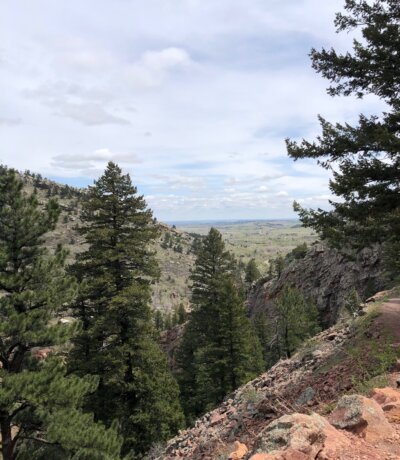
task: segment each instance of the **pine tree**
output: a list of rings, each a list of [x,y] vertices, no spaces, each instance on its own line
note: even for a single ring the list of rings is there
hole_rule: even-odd
[[[101,178],[91,187],[83,204],[81,232],[88,246],[87,250],[80,254],[71,271],[80,282],[80,293],[74,307],[74,314],[82,323],[82,331],[75,341],[69,364],[71,371],[79,375],[98,375],[100,380],[98,389],[87,400],[87,409],[108,426],[116,419],[123,440],[122,455],[137,459],[154,443],[172,435],[182,426],[183,420],[178,398],[178,387],[167,367],[166,359],[156,343],[149,304],[151,299],[151,282],[158,276],[158,267],[149,246],[158,237],[158,230],[142,196],[137,195],[137,189],[132,185],[129,175],[123,175],[121,169],[115,164],[110,162]]]
[[[154,319],[155,327],[157,331],[161,331],[164,330],[164,320],[162,312],[160,310],[156,310],[156,311],[154,314]]]
[[[63,305],[75,295],[75,286],[72,280],[66,276],[63,268],[66,254],[59,246],[53,255],[43,247],[43,237],[49,231],[54,229],[59,215],[59,210],[55,201],[50,200],[42,211],[36,195],[26,195],[23,191],[23,184],[15,172],[2,168],[0,176],[0,359],[1,364],[0,407],[1,451],[3,460],[26,459],[114,459],[119,458],[120,442],[113,429],[105,430],[104,426],[93,423],[93,415],[83,413],[80,408],[85,395],[97,387],[97,378],[67,376],[65,362],[66,344],[75,328],[56,321],[57,316],[62,313]]]
[[[387,111],[379,116],[360,115],[358,125],[333,124],[320,117],[322,133],[313,143],[304,140],[300,143],[287,140],[288,153],[293,159],[316,158],[321,166],[332,171],[333,179],[329,182],[332,193],[342,199],[332,203],[333,210],[305,210],[295,203],[295,208],[304,224],[317,230],[321,237],[338,247],[349,245],[360,247],[376,242],[388,244],[393,261],[400,258],[400,79],[399,68],[400,40],[400,4],[398,0],[381,0],[372,2],[365,0],[346,0],[345,5],[346,14],[337,14],[335,22],[338,32],[349,31],[359,28],[362,36],[362,40],[353,40],[353,51],[341,55],[334,50],[311,51],[312,67],[331,82],[328,92],[331,96],[354,95],[361,98],[369,94],[379,97],[387,105]]]
[[[276,317],[271,319],[270,330],[273,335],[271,342],[277,356],[290,358],[295,350],[307,339],[313,336],[320,331],[318,320],[318,311],[316,305],[305,298],[302,292],[295,288],[287,286],[286,285],[275,301],[276,311]]]
[[[262,352],[259,342],[246,315],[243,299],[235,283],[235,266],[233,258],[225,249],[221,234],[216,229],[211,229],[198,252],[198,255],[192,275],[192,308],[177,356],[177,361],[180,368],[178,376],[181,388],[183,403],[188,420],[219,403],[225,395],[263,370]]]
[[[247,318],[243,300],[237,290],[231,278],[222,282],[220,289],[216,314],[214,321],[219,324],[213,330],[212,336],[208,338],[207,343],[196,351],[195,355],[197,395],[206,411],[222,401],[224,397],[242,384],[250,380],[263,371],[264,367],[261,346],[248,318]]]
[[[185,322],[187,317],[187,313],[183,303],[180,303],[177,310],[178,324],[182,324]]]
[[[259,279],[261,275],[254,258],[252,258],[248,263],[246,266],[245,275],[245,281],[250,284]]]

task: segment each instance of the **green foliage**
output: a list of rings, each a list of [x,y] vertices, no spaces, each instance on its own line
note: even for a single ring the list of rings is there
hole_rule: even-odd
[[[282,254],[278,254],[278,256],[270,261],[269,270],[268,275],[271,277],[275,277],[280,278],[280,277],[285,266],[285,258]]]
[[[271,346],[271,351],[273,356],[284,357],[290,357],[305,340],[313,336],[320,331],[318,319],[318,310],[314,303],[307,300],[302,293],[297,289],[286,286],[275,301],[276,312],[276,316],[272,319],[270,329],[272,333]]]
[[[169,312],[165,315],[164,324],[164,329],[167,330],[171,329],[173,325],[172,318],[172,316],[170,312]]]
[[[305,242],[301,244],[300,244],[293,249],[286,257],[287,262],[288,261],[297,260],[303,259],[307,253],[308,248],[306,243]]]
[[[358,342],[356,346],[350,347],[346,350],[347,355],[351,358],[354,368],[354,374],[352,381],[355,391],[366,395],[371,389],[377,386],[387,386],[389,380],[387,374],[391,367],[397,360],[399,356],[399,350],[393,346],[393,342],[388,336],[380,339],[365,339],[365,334],[363,334],[363,339]]]
[[[167,367],[166,359],[155,342],[151,311],[149,306],[151,281],[159,274],[154,255],[148,248],[158,235],[158,230],[142,196],[138,196],[136,188],[132,185],[129,175],[124,175],[116,164],[110,162],[101,178],[91,187],[82,205],[82,226],[80,230],[88,247],[77,259],[71,270],[80,282],[80,290],[77,300],[72,306],[76,318],[80,321],[82,328],[74,343],[69,362],[70,371],[78,375],[94,375],[99,377],[99,387],[86,400],[86,409],[95,414],[95,418],[110,427],[115,420],[123,439],[122,455],[138,459],[155,442],[163,440],[172,435],[182,426],[183,419],[178,400],[178,387]]]
[[[268,368],[272,366],[279,358],[271,349],[272,334],[271,323],[265,311],[257,311],[254,315],[252,319],[254,330],[258,338],[261,345],[265,367]]]
[[[63,268],[66,254],[60,247],[52,255],[42,247],[44,234],[55,227],[59,213],[57,202],[50,200],[43,210],[35,194],[28,196],[22,192],[22,183],[13,170],[2,170],[0,176],[0,288],[2,292],[0,299],[0,424],[2,436],[1,448],[3,460],[52,458],[61,460],[72,459],[104,460],[118,458],[120,441],[113,428],[106,430],[102,424],[95,424],[92,415],[82,413],[81,408],[84,396],[96,388],[98,378],[67,376],[63,355],[67,343],[76,328],[52,320],[62,312],[64,303],[72,299],[76,293],[76,286],[72,279],[66,276]],[[51,356],[40,360],[40,349]]]
[[[242,401],[243,401],[248,404],[256,405],[260,403],[265,397],[266,396],[262,392],[258,392],[255,388],[251,387],[252,388],[245,388],[240,395]]]
[[[259,270],[258,269],[255,259],[253,258],[254,259],[250,259],[250,260],[246,266],[245,271],[245,279],[246,283],[252,283],[258,279],[260,278],[261,274]]]
[[[177,324],[182,324],[186,321],[187,315],[187,313],[183,304],[184,303],[180,303],[176,311],[177,315]]]
[[[392,238],[387,241],[384,244],[383,258],[384,264],[388,277],[397,282],[400,282],[400,242],[393,238]]]
[[[350,293],[345,302],[344,306],[345,308],[352,317],[356,316],[362,302],[360,297],[356,289],[354,288],[353,288]]]
[[[400,3],[396,0],[384,0],[373,2],[365,0],[346,0],[345,5],[346,14],[337,14],[335,22],[338,32],[360,28],[362,40],[354,40],[352,53],[340,54],[334,50],[310,51],[314,69],[331,82],[328,92],[333,96],[342,95],[355,95],[359,97],[369,94],[377,96],[386,104],[387,109],[382,115],[368,117],[360,114],[358,125],[332,124],[320,117],[322,133],[314,143],[303,140],[300,144],[287,140],[288,153],[293,159],[312,158],[317,159],[320,165],[333,172],[333,178],[330,182],[330,189],[340,200],[332,203],[333,211],[315,210],[305,210],[295,203],[295,208],[304,224],[315,229],[323,239],[338,247],[350,245],[361,247],[376,242],[383,242],[392,248],[390,258],[394,261],[399,261],[400,221],[399,203],[400,191],[399,179],[400,157],[400,82],[397,59],[400,49]],[[394,263],[389,267],[398,274],[398,264]]]
[[[302,293],[297,289],[286,286],[278,297],[275,303],[275,312],[271,312],[267,315],[265,311],[260,311],[255,314],[253,318],[253,322],[254,328],[262,346],[264,360],[267,368],[271,367],[281,358],[290,357],[302,344],[304,349],[303,352],[307,352],[304,343],[320,331],[318,316],[318,311],[315,305],[306,299]],[[315,346],[310,343],[310,347]]]
[[[154,314],[154,324],[157,331],[160,331],[164,330],[164,318],[162,313],[160,310],[156,310],[156,311]]]
[[[180,370],[178,377],[181,388],[183,406],[189,420],[197,415],[221,402],[225,395],[263,370],[261,347],[248,318],[247,318],[241,291],[235,283],[235,266],[232,256],[226,251],[221,235],[217,230],[211,229],[199,252],[192,275],[192,299],[193,305],[177,356],[177,360]]]

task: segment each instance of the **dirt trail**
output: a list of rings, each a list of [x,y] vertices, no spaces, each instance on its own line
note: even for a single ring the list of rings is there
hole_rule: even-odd
[[[395,339],[395,343],[396,342],[400,343],[400,298],[393,298],[381,304],[379,308],[382,314],[376,319],[375,324],[379,331],[384,331]]]

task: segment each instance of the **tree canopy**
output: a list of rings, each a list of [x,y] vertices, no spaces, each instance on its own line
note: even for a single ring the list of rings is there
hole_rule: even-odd
[[[179,367],[178,380],[180,384],[184,409],[189,420],[220,403],[225,395],[247,381],[254,377],[263,370],[262,349],[246,313],[241,287],[237,285],[236,270],[234,258],[225,248],[221,233],[212,228],[199,249],[192,275],[192,308],[177,356],[177,362]]]
[[[396,0],[369,1],[365,0],[345,0],[345,13],[337,13],[335,23],[338,33],[355,29],[361,30],[361,39],[353,41],[353,50],[342,54],[333,49],[311,50],[312,67],[330,82],[328,93],[333,96],[355,96],[360,98],[373,94],[386,103],[387,110],[383,114],[371,116],[360,115],[357,125],[332,123],[320,117],[322,133],[314,142],[305,141],[299,142],[287,140],[288,154],[296,160],[306,158],[317,159],[321,166],[332,171],[331,190],[340,199],[331,203],[332,210],[305,210],[295,203],[295,208],[304,224],[315,228],[323,238],[338,246],[349,244],[357,247],[376,242],[383,242],[395,249],[397,258],[400,254],[400,75],[399,69],[400,43],[400,3]]]
[[[138,195],[129,175],[125,175],[117,165],[110,161],[104,173],[89,191],[83,203],[82,224],[80,230],[88,247],[78,257],[71,270],[80,282],[80,290],[77,300],[73,305],[74,314],[82,325],[82,330],[75,340],[69,362],[70,371],[78,375],[95,375],[99,377],[99,387],[86,401],[86,409],[95,413],[95,417],[110,427],[115,419],[123,440],[122,455],[139,459],[152,444],[170,437],[182,426],[183,418],[178,399],[179,393],[177,384],[168,369],[166,359],[156,343],[150,306],[151,294],[150,287],[159,272],[150,245],[158,235],[158,230],[142,196]]]
[[[64,266],[66,253],[59,247],[53,254],[45,249],[43,238],[47,232],[55,228],[59,213],[58,204],[51,199],[42,210],[36,194],[27,195],[23,190],[23,183],[14,171],[2,168],[0,175],[0,356],[1,367],[0,406],[1,451],[3,460],[26,459],[43,460],[51,458],[55,460],[80,459],[107,460],[119,458],[120,440],[112,426],[107,431],[103,425],[94,423],[92,415],[81,411],[85,396],[96,389],[98,382],[97,377],[67,375],[65,356],[68,350],[68,342],[75,331],[75,326],[58,321],[63,312],[64,304],[76,296],[76,285],[73,280],[65,275]]]

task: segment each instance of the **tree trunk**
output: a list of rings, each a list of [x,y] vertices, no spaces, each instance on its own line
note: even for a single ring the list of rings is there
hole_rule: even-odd
[[[1,448],[3,460],[14,460],[14,444],[12,438],[11,425],[10,421],[7,417],[6,419],[1,420],[0,424],[1,426],[1,435],[2,439],[1,440],[2,448]]]

